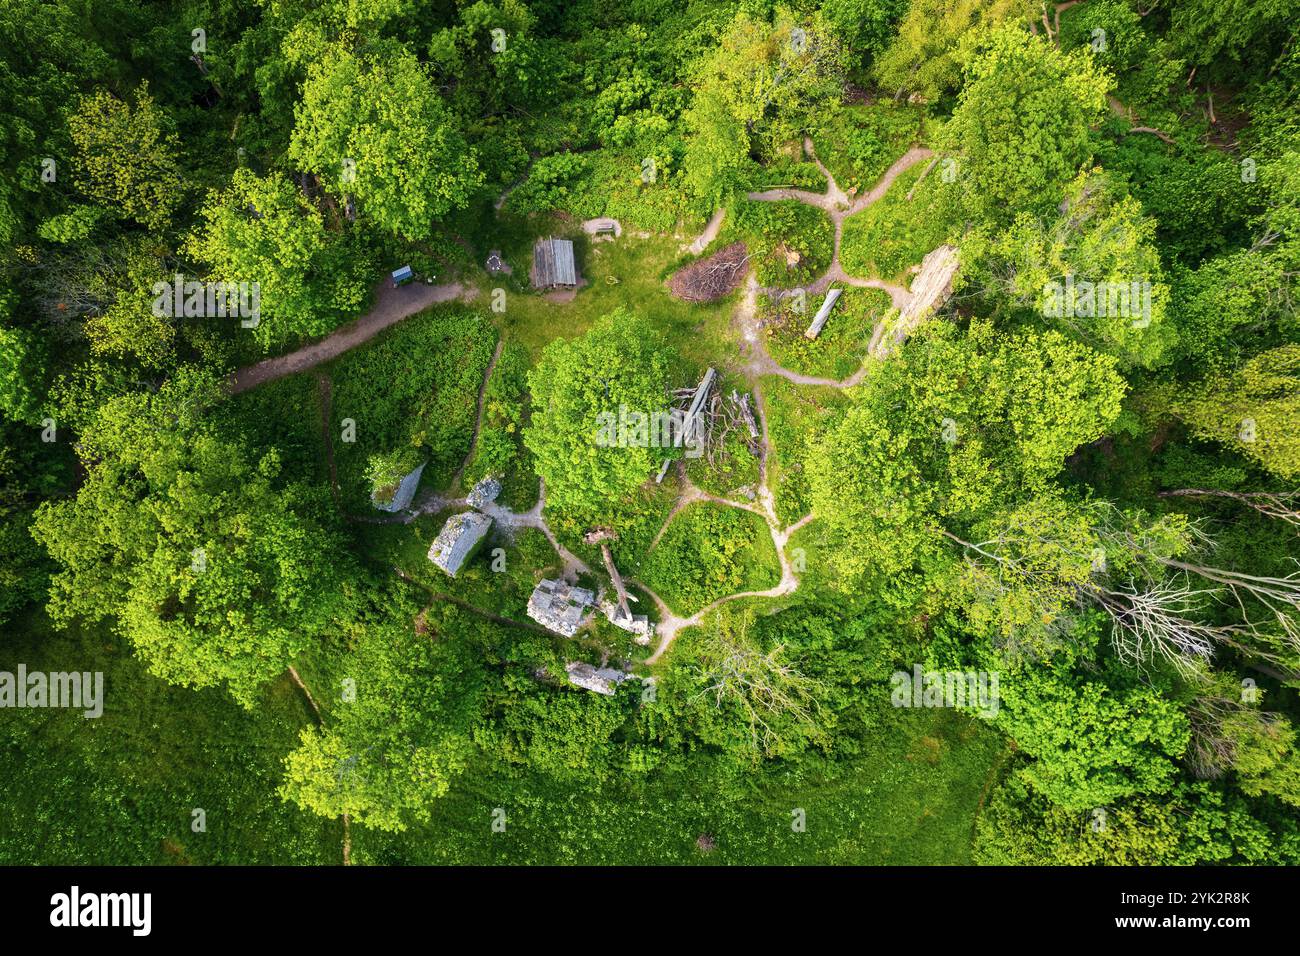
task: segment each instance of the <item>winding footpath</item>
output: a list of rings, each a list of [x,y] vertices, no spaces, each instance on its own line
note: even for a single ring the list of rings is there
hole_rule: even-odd
[[[649,547],[654,548],[679,513],[693,503],[704,501],[757,513],[765,521],[781,565],[781,580],[772,589],[725,594],[689,617],[676,614],[653,590],[637,579],[628,579],[648,594],[657,606],[659,644],[645,663],[653,665],[662,658],[682,630],[699,625],[722,604],[744,598],[779,598],[793,593],[800,584],[785,550],[791,537],[815,518],[811,512],[788,527],[782,527],[776,514],[774,497],[770,486],[768,460],[770,445],[767,417],[760,380],[763,375],[779,376],[797,384],[847,389],[859,385],[869,370],[865,362],[853,375],[841,381],[800,374],[779,365],[769,353],[757,321],[757,297],[761,293],[778,298],[789,290],[761,287],[752,271],[734,316],[743,345],[753,356],[743,370],[755,397],[755,410],[762,432],[759,459],[760,476],[756,503],[744,503],[709,494],[694,485],[679,466],[682,492]],[[871,190],[852,201],[816,155],[811,139],[805,139],[804,148],[828,182],[824,195],[796,189],[777,189],[746,193],[752,201],[799,201],[825,211],[834,225],[833,256],[826,272],[804,290],[819,295],[835,282],[852,286],[882,289],[889,294],[893,307],[902,309],[912,297],[908,291],[897,285],[882,280],[853,277],[844,272],[840,259],[844,220],[879,201],[902,173],[933,155],[929,149],[915,146],[894,162]],[[720,210],[710,221],[704,233],[691,244],[690,250],[698,255],[716,238],[723,217]]]
[[[230,376],[227,383],[229,394],[238,394],[268,382],[289,376],[324,363],[370,340],[384,330],[436,304],[466,297],[474,293],[457,282],[435,285],[415,283],[395,288],[386,278],[375,288],[375,303],[369,312],[339,328],[319,341],[283,355],[267,359],[239,369]]]
[[[853,200],[839,187],[831,173],[816,156],[811,139],[805,138],[804,149],[827,179],[827,188],[824,194],[795,189],[776,189],[746,193],[751,201],[798,201],[822,210],[830,217],[834,230],[833,254],[829,266],[823,274],[803,289],[806,294],[821,295],[834,283],[855,287],[881,289],[889,295],[892,307],[902,310],[911,299],[911,293],[899,285],[874,278],[862,278],[848,275],[840,262],[844,220],[864,210],[883,198],[899,176],[918,163],[933,157],[932,151],[923,147],[912,147],[891,165],[872,189]],[[759,286],[756,277],[751,272],[736,317],[743,339],[755,354],[749,367],[750,376],[777,375],[797,384],[824,386],[845,389],[860,384],[868,371],[865,363],[853,376],[841,381],[800,374],[783,367],[772,358],[757,327],[757,298],[760,293],[776,299],[791,293],[789,289]]]
[[[765,375],[779,376],[797,384],[847,389],[860,383],[868,371],[865,363],[853,376],[841,381],[804,375],[780,366],[770,355],[757,324],[757,298],[760,292],[777,298],[790,290],[760,287],[752,271],[734,317],[744,349],[753,354],[743,371],[755,398],[755,415],[762,434],[759,455],[759,479],[755,502],[742,502],[707,493],[694,484],[679,465],[680,494],[649,547],[657,546],[672,521],[690,504],[706,501],[755,513],[764,519],[781,566],[781,578],[772,589],[725,594],[690,616],[677,615],[655,591],[634,577],[627,580],[649,595],[659,611],[658,646],[645,662],[652,665],[661,660],[682,630],[699,625],[722,604],[741,599],[780,598],[796,592],[800,582],[785,551],[791,537],[815,518],[811,512],[785,528],[780,524],[770,483],[768,421],[760,380]],[[377,287],[375,305],[369,312],[309,346],[238,369],[228,380],[229,393],[236,394],[327,362],[434,304],[474,295],[460,283],[394,287],[386,280]],[[892,283],[849,276],[839,262],[844,220],[880,200],[902,172],[933,155],[930,150],[914,146],[895,162],[870,191],[853,200],[838,186],[833,175],[816,156],[810,139],[805,139],[805,149],[828,182],[824,195],[796,189],[778,189],[747,193],[755,201],[798,201],[824,210],[834,225],[833,257],[825,273],[804,290],[817,295],[834,283],[886,290],[894,307],[901,308],[910,300],[910,292]],[[525,513],[492,502],[479,509],[504,529],[531,528],[542,532],[561,560],[566,581],[592,572],[586,563],[561,544],[544,517],[547,489],[541,480],[537,502]],[[451,507],[469,507],[465,497],[449,497],[436,492],[423,495],[416,506],[399,514],[349,517],[363,523],[406,523]],[[505,342],[499,339],[479,390],[474,434],[467,454],[447,487],[455,489],[476,452],[483,419],[485,393]],[[719,234],[725,213],[721,208],[712,216],[703,232],[688,247],[698,256]],[[328,379],[321,378],[322,414],[328,416],[330,390]],[[331,485],[337,500],[338,491],[326,426]],[[475,611],[479,609],[450,595],[434,593],[435,599],[446,599]],[[530,624],[489,615],[501,623],[536,628]],[[413,580],[400,568],[395,571],[405,580]],[[509,191],[496,204],[500,209]]]

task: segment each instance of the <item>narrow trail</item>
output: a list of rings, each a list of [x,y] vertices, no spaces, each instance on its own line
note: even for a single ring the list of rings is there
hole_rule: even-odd
[[[747,193],[749,199],[759,201],[797,200],[825,210],[831,218],[834,228],[833,258],[826,271],[803,290],[808,294],[821,295],[834,283],[856,287],[881,289],[889,295],[893,307],[900,310],[911,300],[911,293],[899,285],[875,278],[860,278],[846,274],[840,259],[844,220],[872,205],[883,197],[899,176],[916,164],[933,156],[932,151],[924,147],[913,147],[891,165],[871,190],[851,202],[822,162],[816,157],[811,140],[805,139],[805,149],[827,179],[827,191],[825,195],[799,190],[782,189]],[[800,374],[782,366],[773,359],[757,324],[757,297],[760,293],[776,300],[791,292],[785,288],[759,286],[752,271],[746,283],[746,290],[735,315],[743,340],[754,354],[747,368],[750,376],[775,375],[797,384],[845,389],[851,388],[863,382],[869,368],[865,362],[854,374],[842,380]]]
[[[313,714],[317,726],[323,726],[323,714],[313,695],[295,668],[291,664],[287,670],[289,677],[304,696]],[[345,813],[340,816],[343,827],[342,858],[344,866],[351,866],[351,847],[350,818],[349,814]]]
[[[321,374],[318,378],[318,383],[321,411],[322,440],[326,455],[330,488],[336,507],[341,511],[342,505],[338,482],[335,456],[332,435],[332,381],[327,375]]]
[[[769,434],[766,411],[760,384],[754,381],[755,414],[760,424],[763,438],[759,459],[760,476],[756,503],[744,503],[706,493],[693,484],[683,474],[683,492],[673,510],[674,515],[692,502],[707,501],[755,513],[764,519],[781,567],[781,578],[775,586],[766,590],[738,592],[720,597],[690,616],[684,617],[675,613],[660,596],[639,579],[628,579],[649,595],[656,605],[660,618],[656,628],[659,642],[655,650],[645,661],[649,666],[657,663],[669,649],[682,630],[700,625],[707,616],[725,603],[744,598],[779,598],[793,593],[800,584],[785,550],[790,537],[815,517],[810,513],[788,527],[781,527],[775,508],[775,500],[771,491],[768,464]],[[666,521],[656,538],[656,543],[668,525]]]
[[[761,287],[752,271],[733,318],[741,333],[742,348],[753,354],[744,371],[755,396],[755,412],[762,429],[757,503],[749,504],[711,495],[698,488],[679,470],[682,492],[649,547],[656,547],[674,518],[692,503],[707,501],[756,513],[764,518],[782,568],[781,580],[771,589],[725,595],[688,617],[679,616],[645,582],[629,579],[649,595],[658,608],[660,619],[657,628],[660,643],[645,663],[654,664],[661,660],[682,630],[698,625],[722,604],[742,598],[779,598],[794,592],[800,584],[785,550],[791,537],[815,518],[811,512],[786,528],[780,525],[770,484],[769,466],[770,438],[760,379],[765,375],[778,376],[797,384],[849,389],[861,383],[869,370],[865,361],[855,373],[842,381],[800,374],[778,364],[769,353],[757,321],[757,297],[761,293],[778,298],[789,290]],[[804,149],[828,181],[825,195],[796,189],[776,189],[747,193],[747,198],[757,201],[796,200],[823,210],[830,216],[834,229],[833,257],[825,273],[804,290],[819,295],[833,283],[886,290],[894,307],[902,309],[912,297],[906,289],[883,280],[849,276],[839,262],[844,220],[879,201],[903,172],[934,154],[928,149],[915,146],[894,162],[871,191],[851,201],[816,154],[810,139],[805,139]],[[693,245],[691,250],[698,254],[704,248]]]
[[[436,285],[414,283],[395,288],[390,281],[384,280],[376,288],[374,307],[369,312],[339,328],[321,340],[286,354],[263,360],[235,371],[227,380],[229,394],[238,394],[264,384],[320,365],[364,343],[388,328],[436,304],[466,297],[474,293],[458,282]]]
[[[688,617],[676,614],[653,589],[633,577],[627,580],[648,594],[659,610],[658,645],[645,663],[659,662],[683,629],[697,626],[722,604],[745,598],[779,598],[793,593],[800,584],[785,550],[791,537],[815,518],[811,512],[785,528],[780,525],[769,473],[770,434],[760,378],[772,374],[796,383],[846,389],[859,384],[867,373],[866,364],[844,381],[807,376],[782,367],[770,356],[757,325],[757,297],[760,292],[779,297],[788,290],[760,288],[752,271],[734,317],[742,336],[742,347],[754,354],[743,370],[755,396],[755,416],[761,425],[757,500],[746,503],[707,493],[694,484],[679,465],[681,493],[649,546],[656,547],[671,523],[689,504],[706,501],[751,512],[763,517],[781,566],[781,577],[773,588],[724,595]],[[377,290],[375,306],[370,312],[311,346],[237,370],[228,380],[232,395],[318,365],[371,339],[381,331],[436,303],[467,295],[460,282],[436,286],[415,285],[396,288],[385,282]],[[914,146],[890,167],[871,191],[851,202],[815,153],[810,138],[803,145],[828,182],[825,195],[784,188],[747,194],[758,202],[794,199],[827,211],[834,226],[834,251],[828,270],[805,290],[819,294],[834,282],[886,290],[895,306],[901,308],[911,295],[896,284],[846,275],[839,260],[844,219],[879,200],[903,171],[932,155],[930,150]],[[504,529],[531,528],[541,531],[563,563],[563,578],[572,581],[592,568],[561,544],[543,516],[546,500],[545,482],[540,482],[537,502],[526,512],[516,512],[494,502],[479,509]],[[397,515],[348,517],[357,523],[406,523],[451,507],[468,507],[467,499],[434,492],[424,495],[415,507]],[[456,489],[477,448],[483,421],[486,390],[505,343],[499,339],[478,391],[475,427],[470,449],[447,487]],[[454,596],[432,590],[396,567],[399,577],[426,589],[435,600],[445,600],[500,623],[546,632],[544,628],[495,615]],[[331,390],[327,376],[319,379],[326,450],[332,490],[337,503],[339,496],[329,425]],[[695,255],[703,251],[719,234],[726,210],[719,209],[689,247]],[[350,862],[350,832],[345,814],[344,861]],[[319,716],[319,709],[298,676],[292,673]],[[498,202],[498,210],[510,190]]]
[[[465,470],[473,459],[476,451],[482,426],[486,391],[497,363],[504,348],[504,338],[499,337],[495,349],[486,369],[477,394],[477,411],[474,431],[468,452],[454,474],[449,486],[455,488],[460,482]]]

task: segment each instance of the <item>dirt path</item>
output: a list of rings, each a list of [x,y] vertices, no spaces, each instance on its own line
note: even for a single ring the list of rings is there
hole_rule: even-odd
[[[793,593],[800,584],[785,550],[790,537],[815,517],[810,513],[788,527],[782,528],[775,510],[775,500],[770,488],[768,461],[770,442],[766,411],[760,384],[754,381],[755,411],[763,437],[759,459],[760,476],[756,503],[748,504],[709,494],[700,489],[683,476],[683,491],[669,518],[692,502],[707,501],[755,513],[764,519],[781,566],[781,578],[774,587],[760,591],[745,591],[722,596],[688,617],[679,616],[650,588],[639,580],[629,579],[650,596],[658,608],[660,619],[656,627],[659,643],[645,663],[653,665],[663,657],[682,630],[700,625],[707,616],[723,604],[743,598],[778,598]],[[667,528],[667,520],[656,536],[655,544]]]
[[[871,190],[854,200],[846,215],[853,215],[880,200],[900,175],[914,165],[933,156],[932,150],[924,147],[912,147],[901,157],[892,164],[879,181]]]
[[[464,472],[472,460],[476,451],[483,420],[486,390],[489,384],[496,365],[504,348],[504,337],[499,337],[494,352],[486,369],[478,391],[476,419],[474,431],[468,452],[453,476],[448,486],[454,488],[460,482]]]
[[[330,488],[336,506],[341,512],[342,508],[341,497],[338,485],[336,463],[334,451],[332,427],[332,381],[327,375],[321,374],[318,379],[319,394],[321,409],[322,440],[326,455]]]
[[[752,271],[735,315],[744,343],[755,354],[745,369],[755,397],[755,414],[762,429],[757,500],[749,504],[706,493],[680,472],[682,492],[649,546],[656,547],[674,518],[691,503],[707,501],[752,512],[764,519],[781,567],[781,578],[773,588],[724,595],[688,617],[677,615],[655,591],[634,577],[627,580],[648,594],[659,610],[658,646],[645,663],[654,664],[662,658],[682,630],[698,625],[722,604],[745,598],[780,598],[796,591],[800,582],[785,551],[791,536],[815,518],[811,512],[786,528],[780,525],[770,484],[769,463],[770,437],[760,377],[773,374],[798,384],[850,388],[861,382],[867,371],[866,364],[843,382],[799,374],[778,365],[768,352],[757,325],[757,297],[760,291],[776,294],[785,290],[761,289]],[[241,369],[231,377],[230,390],[234,394],[317,365],[370,339],[384,329],[433,304],[465,295],[459,282],[440,286],[379,287],[375,309],[314,345]],[[805,148],[827,180],[826,195],[797,190],[771,190],[747,194],[758,202],[792,198],[821,208],[831,216],[835,233],[833,258],[827,270],[807,291],[822,292],[833,282],[886,290],[895,306],[901,308],[910,297],[906,290],[882,280],[847,276],[839,262],[843,220],[879,200],[902,172],[931,155],[929,150],[916,146],[894,163],[872,190],[852,203],[814,153],[811,141],[805,139]],[[589,566],[560,543],[543,516],[546,500],[545,482],[540,482],[537,503],[523,514],[492,502],[480,509],[504,528],[532,528],[542,532],[563,563],[563,577],[572,582],[581,573],[592,573]],[[420,516],[456,506],[467,506],[466,498],[429,493],[414,508],[402,514],[353,518],[368,523],[409,523]],[[499,340],[478,392],[475,430],[468,453],[449,486],[457,486],[477,447],[483,419],[486,389],[505,342]],[[719,209],[689,248],[697,255],[717,237],[726,211]],[[493,615],[465,601],[427,588],[435,599],[446,600],[503,624],[545,629]],[[323,416],[328,430],[330,391],[327,377],[320,381]],[[338,495],[329,433],[326,442],[332,485]],[[396,567],[397,575],[418,585],[408,574]],[[345,838],[345,863],[351,840]]]
[[[288,673],[292,681],[302,693],[310,707],[317,725],[323,727],[323,714],[311,692],[295,668],[291,664],[288,668]],[[351,848],[350,817],[345,812],[341,817],[343,828],[342,855],[343,865],[351,866]]]
[[[734,316],[744,347],[753,354],[744,370],[755,395],[755,413],[762,430],[757,503],[748,505],[703,492],[681,472],[682,493],[649,547],[657,546],[672,520],[685,508],[695,502],[708,501],[757,513],[765,520],[782,568],[779,584],[765,591],[748,591],[723,596],[687,618],[675,613],[654,591],[639,580],[628,579],[648,594],[658,608],[660,619],[656,629],[660,642],[646,664],[658,663],[683,629],[700,625],[709,614],[727,602],[743,598],[779,598],[794,592],[800,584],[785,550],[791,536],[815,518],[811,512],[783,529],[776,513],[769,472],[770,435],[760,381],[763,375],[776,375],[798,384],[847,389],[860,384],[869,370],[865,362],[852,376],[840,381],[801,374],[778,365],[768,351],[757,320],[758,294],[779,295],[789,290],[760,287],[752,270]],[[839,262],[844,220],[880,200],[903,172],[933,155],[927,148],[913,147],[897,160],[869,192],[851,202],[816,155],[810,140],[805,140],[805,149],[828,181],[825,195],[794,189],[778,189],[747,193],[749,199],[759,201],[797,200],[826,211],[834,226],[834,249],[831,263],[825,273],[804,290],[818,295],[834,283],[885,290],[890,296],[893,306],[901,309],[910,299],[910,292],[885,280],[850,277]]]
[[[912,294],[899,285],[875,278],[861,278],[847,274],[841,264],[840,257],[844,220],[879,201],[902,173],[918,163],[933,156],[932,150],[922,147],[913,147],[891,165],[872,189],[850,203],[828,169],[816,158],[811,141],[805,140],[805,148],[827,179],[828,187],[825,196],[800,190],[772,190],[747,194],[748,198],[759,201],[795,199],[826,210],[835,228],[832,260],[826,271],[803,290],[813,296],[824,294],[835,283],[856,287],[881,289],[889,295],[892,307],[902,310],[910,300]],[[776,375],[796,384],[848,389],[860,384],[869,370],[865,363],[853,374],[842,381],[801,374],[783,367],[772,358],[757,323],[757,297],[760,293],[776,298],[790,291],[775,287],[760,287],[752,272],[735,317],[744,341],[754,354],[747,368],[751,376]]]
[[[801,190],[775,190],[747,193],[749,199],[759,201],[774,201],[784,199],[792,199],[823,209],[831,218],[834,229],[834,239],[832,259],[825,273],[804,289],[809,293],[820,294],[835,282],[861,287],[877,288],[888,292],[895,307],[902,308],[910,298],[910,293],[901,287],[883,280],[850,276],[843,268],[840,259],[844,220],[862,211],[881,199],[900,175],[911,167],[933,155],[929,148],[913,147],[891,165],[872,189],[852,202],[835,181],[829,170],[816,158],[811,141],[805,141],[805,148],[827,179],[827,191],[825,195],[811,193]]]
[[[394,288],[389,280],[385,280],[377,287],[374,307],[366,314],[336,330],[321,340],[290,353],[261,361],[237,370],[228,378],[228,389],[231,394],[237,394],[324,363],[369,340],[384,330],[435,304],[465,297],[467,289],[459,282],[438,285],[412,284]]]

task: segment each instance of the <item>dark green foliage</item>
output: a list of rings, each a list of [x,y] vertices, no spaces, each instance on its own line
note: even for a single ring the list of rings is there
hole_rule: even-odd
[[[370,348],[344,356],[326,370],[333,384],[330,428],[341,491],[351,509],[369,509],[370,484],[365,477],[370,456],[405,446],[415,447],[428,463],[423,481],[428,486],[439,487],[467,455],[475,426],[478,391],[496,342],[496,329],[479,314],[444,307],[402,324]],[[345,419],[355,423],[355,441],[349,441]]]
[[[733,218],[729,216],[724,227],[726,241],[742,240],[746,242],[761,285],[791,288],[811,282],[825,271],[833,253],[833,229],[829,218],[819,210],[794,201],[772,202],[746,202],[738,203]]]
[[[744,591],[759,591],[774,587],[778,583],[780,575],[765,524],[759,516],[749,512],[703,503],[688,507],[675,518],[658,544],[646,557],[640,575],[679,613],[691,615],[723,595]]]

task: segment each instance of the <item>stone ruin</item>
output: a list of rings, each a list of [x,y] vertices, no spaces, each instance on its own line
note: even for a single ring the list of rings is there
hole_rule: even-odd
[[[467,495],[467,504],[471,507],[481,510],[487,505],[496,501],[502,490],[500,482],[495,476],[487,476],[476,483]]]
[[[565,667],[569,682],[575,686],[607,696],[613,696],[621,683],[630,676],[625,672],[610,668],[597,668],[585,662],[568,662]]]
[[[595,595],[589,590],[570,585],[559,579],[544,579],[536,587],[530,596],[527,607],[528,616],[544,627],[563,636],[572,637],[578,629],[588,610],[595,602]]]
[[[492,524],[492,518],[478,512],[471,511],[454,515],[448,519],[429,549],[428,559],[450,576],[454,577],[487,533]]]
[[[625,613],[623,607],[617,602],[603,596],[599,599],[599,609],[613,625],[634,635],[635,644],[645,646],[651,642],[655,629],[654,623],[649,621],[648,616],[644,614],[633,614],[629,611]],[[636,601],[635,596],[629,595],[628,600]]]
[[[371,503],[378,510],[394,513],[404,510],[409,506],[417,490],[425,463],[423,463],[403,477],[393,490],[391,498],[384,500],[384,489],[376,487],[371,492]]]

